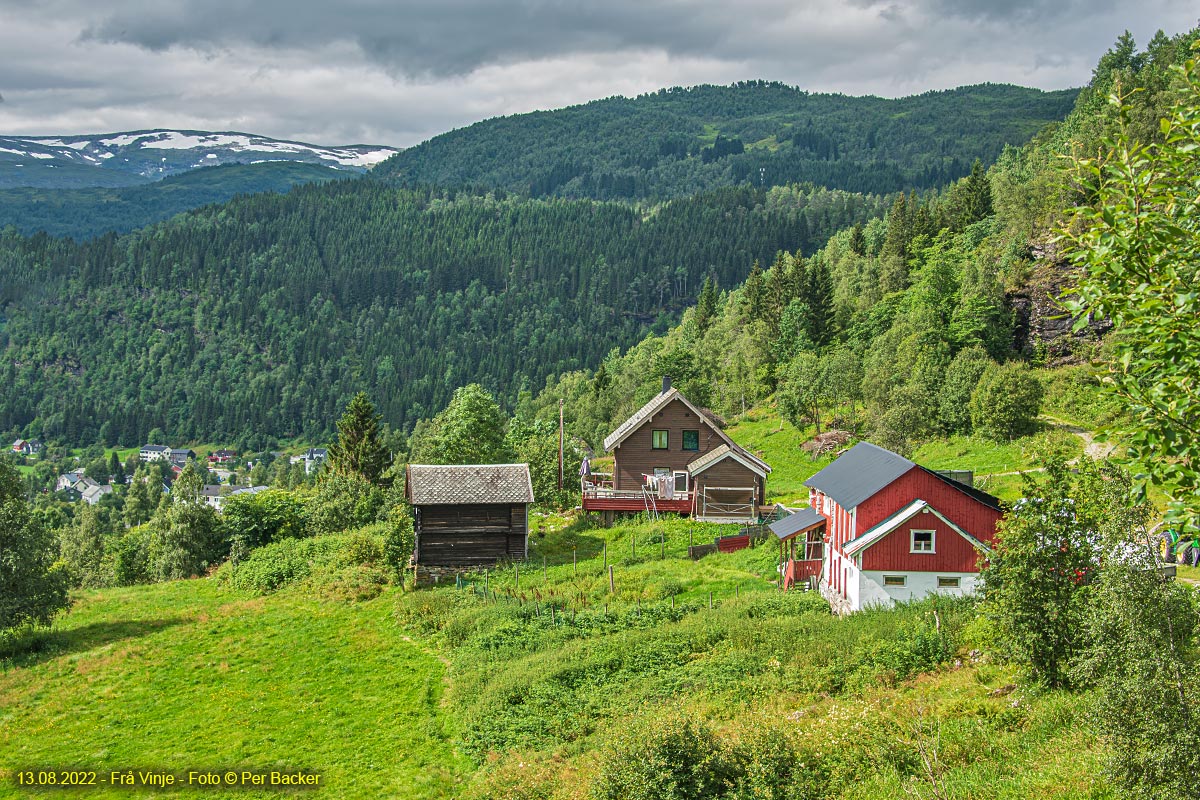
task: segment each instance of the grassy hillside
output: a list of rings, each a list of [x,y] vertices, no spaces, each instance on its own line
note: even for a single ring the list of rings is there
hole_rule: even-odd
[[[403,592],[395,588],[361,604],[326,598],[320,586],[301,582],[262,598],[239,592],[215,578],[86,593],[34,651],[6,657],[0,680],[0,770],[49,765],[104,769],[154,765],[166,768],[309,768],[326,775],[320,796],[583,798],[621,778],[622,770],[660,751],[673,726],[700,725],[712,738],[707,747],[745,759],[739,773],[748,791],[783,775],[813,796],[851,798],[930,796],[934,783],[953,797],[1110,797],[1097,775],[1098,748],[1078,724],[1080,696],[1016,688],[1012,670],[969,657],[976,636],[971,605],[947,600],[837,620],[813,594],[779,592],[771,584],[776,550],[769,545],[692,562],[683,555],[689,540],[702,541],[720,529],[683,522],[633,522],[608,529],[554,518],[533,538],[530,562],[493,571],[469,584]],[[604,562],[606,549],[616,587],[610,594]],[[86,796],[132,796],[127,792],[100,790]],[[0,796],[20,796],[6,781]]]
[[[444,735],[443,668],[436,658],[405,638],[393,622],[391,597],[354,605],[318,601],[297,593],[266,598],[239,597],[221,589],[211,579],[84,593],[76,605],[39,644],[36,651],[6,658],[0,681],[0,772],[21,768],[134,769],[312,769],[326,776],[322,796],[354,798],[372,796],[447,797],[466,766]],[[130,797],[129,790],[86,791],[87,797]],[[4,779],[0,784],[0,796],[19,796]]]
[[[993,442],[979,437],[957,436],[930,439],[916,449],[912,459],[921,465],[938,470],[970,470],[975,472],[976,486],[1006,501],[1017,500],[1021,486],[1019,472],[1039,468],[1048,455],[1055,454],[1070,460],[1084,453],[1084,440],[1046,417],[1038,432],[1006,443]],[[727,428],[727,433],[737,442],[768,462],[774,469],[768,481],[767,500],[791,505],[806,505],[808,492],[803,482],[833,461],[832,455],[813,458],[800,447],[817,433],[814,425],[801,430],[781,419],[777,410],[769,405],[752,410]],[[1078,407],[1069,403],[1062,406],[1070,410]]]

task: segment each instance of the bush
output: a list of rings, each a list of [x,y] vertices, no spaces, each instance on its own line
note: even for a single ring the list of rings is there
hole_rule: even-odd
[[[1041,383],[1026,367],[1018,364],[1000,365],[987,368],[971,396],[970,407],[971,419],[974,430],[981,435],[995,441],[1007,441],[1034,432],[1043,394]]]
[[[602,800],[707,800],[724,796],[735,781],[738,765],[705,723],[680,716],[644,720],[629,731],[623,731],[602,759],[599,775],[593,787],[593,796]]]
[[[221,575],[236,588],[261,594],[273,592],[286,585],[304,580],[321,571],[324,577],[320,583],[340,585],[331,592],[336,595],[363,595],[363,586],[375,584],[379,575],[385,576],[380,588],[387,582],[386,574],[377,567],[383,561],[384,543],[377,534],[364,530],[342,535],[321,536],[308,539],[287,539],[254,550],[240,564],[227,566]],[[369,568],[353,574],[357,568]]]

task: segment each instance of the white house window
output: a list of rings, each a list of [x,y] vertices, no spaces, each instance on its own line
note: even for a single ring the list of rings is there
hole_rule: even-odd
[[[885,587],[902,587],[906,586],[906,575],[883,575],[883,582]]]
[[[960,588],[960,577],[955,577],[939,576],[937,580],[938,588]]]
[[[935,553],[935,531],[929,530],[911,530],[910,534],[911,538],[910,553]]]

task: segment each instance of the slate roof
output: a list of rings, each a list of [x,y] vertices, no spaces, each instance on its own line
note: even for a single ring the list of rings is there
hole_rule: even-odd
[[[443,505],[485,503],[533,503],[534,497],[528,464],[454,465],[408,465],[406,491],[412,505]]]
[[[823,515],[812,507],[801,509],[785,518],[775,521],[768,526],[773,533],[781,540],[786,539],[798,533],[812,528],[826,521]]]
[[[727,457],[734,458],[742,463],[754,472],[764,477],[771,471],[770,467],[740,447],[724,444],[704,454],[687,465],[687,471],[694,476]]]
[[[825,468],[806,481],[805,485],[823,492],[848,511],[852,509],[913,468],[915,463],[897,454],[867,442],[860,442]]]

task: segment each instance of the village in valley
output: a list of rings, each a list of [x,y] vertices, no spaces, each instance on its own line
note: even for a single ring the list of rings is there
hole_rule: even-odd
[[[779,550],[772,582],[781,590],[819,590],[835,613],[846,613],[939,595],[959,596],[975,594],[980,562],[987,557],[1004,511],[1000,499],[974,487],[971,470],[932,470],[867,441],[848,443],[848,434],[818,437],[823,442],[842,441],[833,461],[804,480],[808,502],[794,505],[767,499],[772,466],[725,433],[726,422],[710,410],[694,404],[663,376],[661,391],[603,440],[605,472],[585,454],[578,468],[578,503],[573,513],[611,527],[619,517],[636,517],[653,522],[669,516],[695,520],[720,534],[700,543],[689,533],[688,557],[697,558],[765,545]],[[409,569],[416,584],[458,580],[504,563],[529,560],[530,508],[546,508],[545,498],[535,497],[529,464],[408,465],[404,467],[406,497],[411,504],[415,537]],[[205,478],[198,499],[219,512],[229,498],[269,491],[271,486],[249,482],[256,464],[223,447],[199,455],[193,449],[146,443],[122,465],[113,453],[115,472],[98,481],[81,468],[59,474],[53,490],[60,500],[96,505],[128,481],[152,482],[167,496],[188,465]],[[266,455],[312,479],[327,461],[328,449],[309,447],[292,456],[279,450]],[[34,458],[43,452],[40,441],[19,439],[12,444],[12,453]]]

